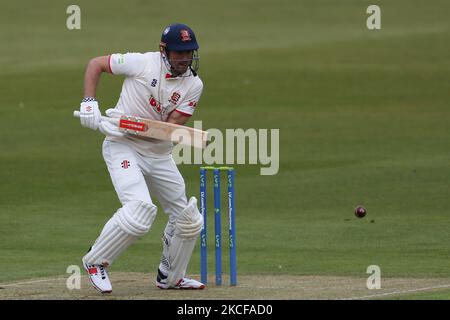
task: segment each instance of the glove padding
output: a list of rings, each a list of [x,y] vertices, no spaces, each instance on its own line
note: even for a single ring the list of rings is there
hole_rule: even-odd
[[[114,124],[107,121],[101,121],[99,127],[99,131],[103,133],[103,134],[107,136],[122,137],[125,135],[124,133],[120,132],[118,126]]]
[[[117,125],[109,122],[107,121],[101,121],[99,125],[99,130],[104,134],[107,136],[121,137],[125,136],[125,134],[119,131],[119,129]],[[115,118],[119,118],[121,117],[123,113],[116,109],[106,109],[105,113],[108,117]]]
[[[82,102],[80,105],[80,121],[82,126],[95,130],[98,128],[101,121],[101,113],[99,109],[98,102],[96,101],[91,101],[87,102]]]

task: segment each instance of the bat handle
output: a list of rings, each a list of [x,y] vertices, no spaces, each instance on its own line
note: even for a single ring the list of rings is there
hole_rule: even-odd
[[[113,124],[119,125],[120,119],[121,118],[112,118],[104,116],[101,116],[101,120],[103,121],[107,121]],[[74,111],[73,112],[73,116],[79,118],[80,116],[80,112],[76,110]]]

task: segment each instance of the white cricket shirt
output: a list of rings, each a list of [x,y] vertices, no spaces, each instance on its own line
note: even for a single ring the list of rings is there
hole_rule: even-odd
[[[121,93],[115,109],[127,115],[162,121],[166,121],[171,112],[178,112],[188,116],[192,115],[203,91],[203,84],[199,76],[172,77],[162,59],[160,52],[142,53],[111,54],[109,58],[109,67],[111,72],[116,75],[125,75]],[[157,157],[165,157],[171,153],[173,146],[171,142],[158,140],[146,141],[129,136],[120,138],[107,136],[106,140],[117,141],[127,144],[144,156]]]

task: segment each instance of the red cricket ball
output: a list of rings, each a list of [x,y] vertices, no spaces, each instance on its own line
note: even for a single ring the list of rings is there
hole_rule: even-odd
[[[362,206],[357,206],[355,209],[355,216],[359,218],[363,218],[366,214],[367,213],[366,209]]]

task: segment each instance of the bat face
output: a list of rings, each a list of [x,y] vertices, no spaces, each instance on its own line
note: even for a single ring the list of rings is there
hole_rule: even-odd
[[[128,116],[121,116],[119,123],[119,130],[124,133],[137,136],[141,138],[149,138],[170,141],[199,148],[203,148],[206,146],[207,136],[207,132],[185,126],[160,121]]]
[[[208,132],[185,126],[171,123],[148,119],[123,115],[119,118],[102,117],[102,121],[107,121],[116,125],[118,125],[119,131],[143,139],[150,138],[168,141],[198,148],[205,148],[208,138]],[[74,111],[74,117],[80,117],[79,111]]]
[[[148,125],[142,122],[141,122],[139,118],[123,117],[120,119],[119,126],[120,130],[126,133],[138,134],[140,132],[144,132],[148,130]]]

